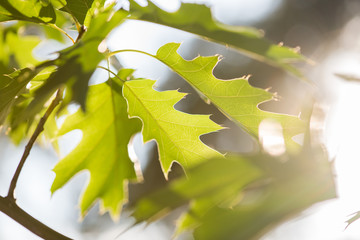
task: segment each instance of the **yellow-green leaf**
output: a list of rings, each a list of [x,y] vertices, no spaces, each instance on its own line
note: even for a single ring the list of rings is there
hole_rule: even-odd
[[[283,134],[285,141],[288,146],[293,145],[292,137],[304,132],[305,123],[296,116],[292,116],[284,114],[280,114],[264,111],[258,108],[258,104],[272,100],[274,95],[266,90],[254,87],[249,84],[247,79],[239,78],[228,80],[223,80],[216,78],[213,74],[213,70],[219,61],[219,56],[204,57],[200,56],[190,61],[185,60],[177,53],[177,49],[181,46],[177,43],[168,43],[159,49],[155,57],[170,67],[174,71],[184,78],[188,82],[199,92],[212,102],[216,106],[227,116],[232,119],[252,135],[258,137],[258,132],[259,124],[265,119],[273,119],[279,122],[283,129]]]
[[[127,201],[127,185],[128,181],[137,179],[133,164],[129,158],[127,148],[130,138],[141,129],[141,122],[137,119],[129,119],[126,110],[126,102],[121,93],[121,87],[112,82],[111,87],[105,83],[90,87],[87,102],[87,110],[85,114],[80,110],[67,118],[59,133],[61,135],[76,129],[80,129],[83,133],[82,139],[78,146],[68,155],[57,164],[54,169],[56,176],[51,189],[53,192],[60,188],[76,174],[84,169],[90,171],[90,181],[81,199],[80,205],[82,214],[99,198],[102,202],[102,207],[110,211],[113,217],[118,217],[123,203]]]
[[[128,102],[128,112],[131,117],[139,117],[143,122],[143,128],[142,132],[144,141],[155,139],[158,145],[160,162],[166,178],[174,160],[179,162],[185,170],[213,156],[221,156],[221,154],[207,146],[200,140],[200,136],[214,131],[221,130],[220,126],[210,120],[208,115],[193,115],[178,111],[172,107],[186,95],[175,90],[159,92],[153,89],[155,81],[149,80],[135,80],[125,82],[123,93]]]
[[[16,20],[20,20],[38,23],[54,23],[56,18],[55,12],[53,7],[48,1],[32,0],[25,0],[27,1],[19,0],[0,0],[0,22],[3,21]]]

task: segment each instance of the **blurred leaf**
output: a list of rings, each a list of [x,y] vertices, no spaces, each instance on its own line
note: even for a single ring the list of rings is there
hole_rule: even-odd
[[[15,20],[20,20],[32,22],[37,23],[54,23],[56,19],[55,11],[49,1],[39,0],[25,0],[27,1],[19,0],[0,0],[0,22],[4,21]]]
[[[294,155],[290,154],[282,156],[283,162],[269,155],[259,154],[243,156],[231,156],[225,159],[213,159],[193,167],[188,170],[190,176],[189,180],[184,177],[174,181],[166,187],[140,199],[135,205],[134,216],[138,222],[145,221],[152,221],[164,216],[176,208],[190,202],[190,207],[180,219],[177,233],[195,228],[194,233],[195,239],[204,239],[208,240],[217,239],[258,239],[272,227],[302,211],[315,203],[336,197],[332,167],[321,147],[315,147],[311,149],[304,147],[302,153]]]
[[[269,176],[268,185],[264,185],[264,187],[249,193],[255,194],[259,194],[255,200],[249,203],[239,204],[230,209],[219,207],[213,208],[204,215],[200,220],[202,224],[194,232],[195,239],[204,239],[209,240],[222,238],[225,239],[258,239],[274,226],[290,218],[316,203],[336,197],[334,178],[331,164],[321,148],[316,148],[309,152],[307,151],[295,156],[290,155],[286,163],[280,163],[276,164],[277,159],[268,159],[264,156],[258,156],[258,162],[268,164],[272,168],[265,170],[265,175]]]
[[[11,109],[8,115],[6,124],[10,127],[9,135],[12,140],[16,145],[20,143],[25,137],[30,137],[33,132],[36,128],[37,124],[41,117],[46,112],[47,106],[42,106],[38,109],[30,109],[33,111],[28,111],[29,105],[33,99],[33,90],[41,86],[54,70],[53,66],[42,68],[36,76],[31,79],[28,85],[29,87],[25,89],[25,86],[19,95],[18,94]],[[54,138],[57,131],[57,126],[55,121],[55,117],[58,109],[57,107],[53,112],[48,118],[45,124],[43,133],[49,141],[50,140],[55,150],[57,150],[58,146],[57,142]],[[38,142],[42,143],[43,138],[39,137]]]
[[[80,208],[83,216],[90,206],[100,197],[103,211],[109,210],[113,217],[117,218],[119,216],[122,206],[127,200],[127,182],[137,179],[133,164],[129,158],[127,147],[131,137],[137,132],[141,131],[141,122],[137,119],[129,119],[126,110],[126,102],[121,93],[121,87],[114,82],[110,82],[92,86],[89,87],[89,92],[87,100],[87,112],[85,113],[80,109],[74,114],[66,118],[65,122],[60,130],[59,135],[63,135],[76,129],[80,129],[83,133],[82,139],[78,146],[55,166],[54,170],[56,177],[50,191],[54,192],[59,189],[75,175],[82,170],[88,170],[90,173],[90,181],[81,199]]]
[[[221,156],[221,154],[204,144],[199,138],[201,135],[220,130],[220,126],[210,120],[208,115],[192,115],[175,110],[173,106],[187,94],[176,91],[168,91],[158,92],[152,88],[156,81],[148,80],[136,80],[132,81],[128,81],[124,83],[124,96],[128,102],[128,111],[130,116],[140,118],[143,122],[143,128],[142,132],[144,141],[149,141],[155,139],[158,145],[161,166],[166,178],[173,162],[176,161],[180,163],[185,170],[192,166],[213,156]]]
[[[9,33],[7,34],[6,35],[6,41],[8,46],[10,50],[10,54],[14,56],[18,65],[17,67],[19,68],[23,68],[31,66],[33,66],[39,62],[34,58],[32,52],[36,46],[40,43],[40,41],[39,37],[35,36],[22,36],[19,34],[13,33]]]
[[[37,46],[40,41],[39,37],[20,34],[20,28],[24,27],[24,22],[7,26],[0,26],[0,31],[3,35],[0,39],[0,100],[0,124],[1,126],[7,117],[6,123],[10,131],[8,131],[9,135],[15,144],[18,144],[27,136],[30,129],[35,130],[33,122],[35,115],[40,116],[42,109],[38,109],[31,118],[23,119],[22,112],[26,108],[32,99],[32,96],[26,87],[30,82],[34,83],[36,79],[44,81],[43,71],[47,68],[48,65],[52,65],[51,61],[39,65],[35,67],[33,66],[39,62],[33,57],[32,51]],[[21,68],[19,70],[13,70]]]
[[[173,181],[169,186],[142,198],[136,205],[133,215],[139,223],[146,220],[151,221],[164,216],[171,211],[187,203],[201,199],[211,203],[212,207],[222,201],[226,199],[229,195],[221,195],[228,189],[232,189],[236,191],[240,191],[248,184],[257,179],[261,176],[261,171],[251,164],[245,158],[239,157],[232,157],[228,158],[214,158],[191,167],[187,171],[189,178],[184,177],[180,179]]]
[[[336,76],[343,79],[347,81],[354,82],[360,82],[360,77],[352,75],[344,74],[335,73]]]
[[[28,105],[31,101],[31,97],[27,98],[28,97],[24,98],[22,93],[16,100],[8,116],[7,123],[10,127],[8,134],[12,141],[16,145],[20,145],[21,141],[27,138],[30,138],[34,132],[41,118],[45,113],[47,109],[48,105],[46,105],[32,116],[24,120],[19,120],[18,117],[22,115],[24,109],[28,107]],[[59,107],[57,107],[50,115],[45,123],[43,132],[39,136],[36,142],[43,145],[51,143],[51,144],[55,151],[59,151],[58,141],[56,140],[58,129],[56,119],[58,112]]]
[[[34,49],[40,42],[40,38],[36,36],[32,36],[20,34],[20,24],[13,24],[15,25],[6,26],[0,25],[0,35],[1,33],[0,42],[0,78],[4,74],[8,74],[14,71],[14,68],[17,69],[28,67],[31,67],[38,63],[38,62],[34,57],[32,53]],[[4,83],[2,79],[0,85],[1,87]]]
[[[351,224],[359,219],[360,219],[360,211],[356,212],[352,214],[353,216],[349,219],[346,221],[347,225],[346,228],[348,228],[350,224]]]
[[[274,95],[268,91],[258,88],[253,87],[249,84],[247,79],[241,78],[226,80],[217,79],[213,74],[213,70],[219,61],[219,56],[201,57],[201,56],[189,61],[183,59],[176,51],[181,45],[177,43],[168,43],[159,49],[155,57],[164,63],[181,76],[195,88],[202,95],[209,100],[229,118],[234,120],[250,134],[258,138],[258,132],[259,124],[265,119],[273,119],[279,122],[283,129],[284,140],[288,147],[296,145],[291,138],[296,135],[304,132],[305,126],[304,122],[297,117],[284,114],[273,113],[261,110],[258,107],[259,104],[273,99]]]
[[[31,105],[36,105],[48,98],[50,94],[62,85],[67,83],[68,89],[68,94],[70,94],[72,100],[80,104],[83,109],[85,109],[85,102],[88,86],[88,82],[91,76],[100,62],[100,61],[105,59],[104,54],[98,51],[98,46],[115,26],[121,23],[126,18],[127,14],[123,12],[116,12],[113,16],[111,11],[107,11],[100,13],[92,20],[89,28],[81,40],[72,46],[61,51],[56,63],[58,67],[57,71],[51,75],[44,85],[35,93],[35,102]]]
[[[47,39],[52,39],[58,41],[62,43],[65,43],[65,36],[63,33],[56,29],[52,27],[47,25],[43,25],[42,27]],[[56,20],[55,25],[63,30],[70,21],[69,17],[65,12],[59,11],[55,11],[56,15]]]
[[[130,0],[130,12],[133,18],[160,24],[182,30],[199,35],[210,40],[231,46],[246,55],[252,58],[284,69],[299,77],[303,77],[302,73],[289,63],[304,61],[307,59],[294,50],[283,46],[275,45],[264,39],[261,32],[253,28],[238,26],[232,26],[223,24],[213,19],[210,9],[204,5],[200,5],[191,3],[182,3],[179,9],[175,12],[167,12],[159,8],[149,0],[147,7],[142,7],[134,1]]]
[[[80,24],[83,24],[87,13],[91,6],[94,0],[67,0],[67,1],[66,5],[62,8],[60,10],[68,12],[76,18]]]
[[[87,18],[87,14],[90,13],[91,15],[94,14],[95,9],[103,6],[105,2],[105,0],[68,0],[67,1],[66,5],[62,8],[60,10],[67,12],[76,18],[78,22],[82,25],[85,23],[86,27],[87,25],[85,19]]]
[[[0,125],[2,125],[6,118],[12,106],[21,92],[23,91],[28,83],[32,79],[44,68],[51,63],[47,62],[39,65],[35,68],[25,68],[14,72],[6,76],[0,76],[0,82],[3,79],[10,78],[10,81],[4,80],[9,83],[1,88],[0,89]]]
[[[31,135],[36,128],[37,124],[41,117],[45,112],[47,107],[45,106],[49,99],[44,99],[44,103],[35,107],[30,107],[30,105],[33,101],[34,97],[30,86],[30,89],[24,87],[20,93],[16,96],[14,101],[8,114],[6,123],[10,128],[9,135],[14,144],[19,144],[24,139],[31,136]],[[49,74],[41,73],[47,69],[45,66],[44,70],[39,70],[36,76],[29,81],[30,85],[33,85],[36,81],[32,82],[32,80],[39,79],[46,76],[49,76]],[[55,133],[48,128],[44,127],[44,132],[47,137],[51,137],[47,139],[53,141],[54,134]],[[57,112],[57,108],[54,114],[50,115],[45,125],[46,127],[48,122],[55,121],[55,113]],[[54,140],[53,145],[56,149],[58,144]],[[49,98],[51,97],[53,93],[49,94]],[[41,142],[39,137],[39,142]],[[39,84],[38,82],[35,84]]]

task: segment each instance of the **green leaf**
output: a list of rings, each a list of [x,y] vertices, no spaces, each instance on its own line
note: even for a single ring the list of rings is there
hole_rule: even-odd
[[[67,2],[66,6],[63,7],[65,8],[59,9],[69,13],[75,17],[79,22],[81,24],[83,24],[88,10],[90,9],[92,4],[94,0],[67,0]]]
[[[34,57],[32,53],[33,49],[40,43],[40,41],[39,37],[35,36],[22,36],[18,34],[13,33],[10,33],[6,34],[6,41],[8,46],[10,50],[10,54],[14,56],[17,64],[18,69],[19,68],[23,68],[33,66],[39,62],[34,58]]]
[[[169,43],[159,49],[155,57],[164,63],[181,76],[195,88],[202,95],[209,100],[228,117],[236,122],[253,136],[258,137],[258,132],[259,124],[265,119],[273,119],[279,122],[283,129],[283,134],[285,142],[289,147],[295,144],[291,138],[296,135],[304,132],[305,123],[295,116],[273,113],[261,110],[258,107],[259,104],[273,99],[274,95],[268,91],[258,88],[253,87],[249,84],[247,79],[241,78],[226,80],[217,79],[213,74],[213,70],[219,61],[219,56],[201,57],[201,56],[189,61],[183,59],[176,51],[181,45],[177,43]]]
[[[25,0],[27,1],[19,0],[2,0],[0,3],[0,22],[4,21],[15,20],[20,20],[38,23],[53,23],[56,21],[56,17],[55,12],[52,5],[48,1],[42,0]]]
[[[8,26],[0,25],[0,32],[1,36],[0,41],[0,75],[8,74],[14,71],[14,67],[16,69],[31,67],[39,62],[34,58],[32,53],[34,49],[40,42],[40,38],[36,36],[23,35],[20,32],[21,23]],[[0,86],[4,83],[2,79]]]
[[[49,63],[46,62],[34,68],[25,68],[14,72],[6,76],[0,76],[0,81],[5,81],[9,83],[0,88],[0,126],[2,125],[6,118],[10,110],[16,99],[21,93],[24,90],[26,86],[40,71],[46,67]],[[7,80],[9,77],[10,81]]]
[[[133,18],[160,24],[182,30],[199,35],[207,39],[224,44],[228,45],[238,50],[244,54],[252,58],[284,69],[298,76],[302,77],[302,73],[289,64],[293,62],[304,61],[307,59],[290,48],[272,44],[267,40],[263,38],[262,33],[255,29],[247,27],[226,25],[214,20],[210,9],[204,5],[188,3],[182,3],[179,9],[175,12],[167,12],[159,8],[149,0],[147,7],[142,7],[134,1],[130,0],[130,12]]]
[[[247,185],[262,176],[262,172],[244,158],[240,157],[231,157],[229,158],[214,158],[195,166],[190,167],[188,170],[189,178],[184,177],[174,181],[170,185],[139,200],[136,205],[133,215],[138,222],[147,220],[152,221],[164,216],[171,211],[191,201],[201,202],[200,206],[204,209],[208,209],[209,204],[212,207],[227,199],[230,194],[223,194],[230,190],[233,192],[239,192]],[[190,209],[189,214],[195,214]]]
[[[167,186],[136,201],[133,215],[138,223],[142,221],[152,221],[162,217],[176,208],[190,203],[190,207],[180,219],[177,232],[194,229],[194,237],[201,240],[224,239],[258,239],[272,227],[300,212],[315,203],[329,199],[334,198],[336,194],[332,166],[320,145],[310,149],[304,147],[300,153],[284,155],[284,162],[280,162],[278,158],[263,154],[247,155],[243,156],[237,155],[231,156],[225,159],[212,159],[189,169],[190,178],[183,177],[172,182]]]
[[[113,217],[118,218],[123,203],[127,202],[127,183],[137,179],[133,164],[129,158],[127,148],[130,138],[141,129],[141,122],[137,119],[129,119],[126,110],[126,102],[121,93],[121,87],[114,82],[108,82],[90,87],[87,102],[87,112],[83,113],[81,109],[74,114],[68,117],[60,130],[59,135],[62,135],[76,129],[80,129],[83,133],[82,139],[78,146],[55,166],[54,170],[56,177],[50,191],[54,192],[60,188],[76,174],[84,169],[90,171],[90,181],[81,199],[80,208],[83,216],[87,209],[93,204],[96,199],[100,198],[102,202],[102,208],[110,211]]]
[[[14,100],[8,115],[6,123],[9,128],[9,135],[12,141],[17,145],[25,138],[28,137],[30,138],[32,133],[34,132],[40,119],[45,113],[50,102],[48,101],[46,106],[40,106],[37,108],[31,108],[29,112],[29,105],[33,99],[33,93],[34,89],[38,88],[49,76],[54,70],[54,67],[51,66],[43,69],[37,73],[35,77],[32,78],[26,88],[24,87],[19,93]],[[59,108],[56,108],[48,118],[44,126],[44,131],[43,131],[45,138],[39,137],[37,142],[43,143],[47,143],[43,140],[50,140],[54,148],[58,151],[58,146],[57,142],[55,138],[57,133],[57,126],[55,117]]]
[[[90,13],[91,15],[94,14],[95,9],[100,7],[104,5],[105,1],[106,0],[67,0],[67,1],[66,5],[62,8],[60,10],[67,12],[77,19],[78,22],[82,25],[87,22],[87,26],[88,22],[84,20],[86,19],[88,14]]]
[[[81,105],[82,108],[85,109],[85,101],[88,88],[88,81],[100,62],[105,59],[105,54],[98,52],[98,46],[115,26],[121,23],[127,15],[125,12],[116,12],[113,16],[111,11],[106,11],[100,13],[94,17],[88,30],[80,41],[74,45],[61,51],[56,63],[58,69],[35,94],[35,98],[39,101],[48,98],[50,93],[54,91],[62,85],[67,84],[68,86],[68,92],[71,96],[70,98]]]
[[[231,208],[225,208],[221,206],[214,207],[200,218],[201,225],[194,232],[194,238],[200,240],[233,239],[259,239],[272,227],[298,214],[315,203],[335,198],[336,192],[334,181],[334,177],[331,164],[328,159],[321,146],[294,156],[289,156],[287,163],[276,163],[279,159],[258,155],[258,162],[272,167],[271,171],[268,169],[264,176],[268,176],[268,184],[250,190],[247,200],[236,205]]]
[[[192,115],[175,110],[173,106],[187,94],[176,91],[168,91],[158,92],[152,88],[156,81],[148,80],[125,81],[123,93],[128,102],[128,112],[131,117],[139,117],[143,122],[143,128],[142,133],[145,142],[155,138],[158,145],[161,166],[166,178],[173,162],[176,161],[180,163],[185,170],[194,165],[214,156],[221,156],[221,154],[204,144],[199,138],[201,135],[220,130],[220,126],[210,120],[208,115]]]

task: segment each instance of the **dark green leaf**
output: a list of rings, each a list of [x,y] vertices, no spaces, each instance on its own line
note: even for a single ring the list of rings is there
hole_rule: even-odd
[[[57,71],[52,74],[46,82],[35,94],[36,101],[42,101],[50,96],[48,95],[50,94],[62,85],[67,84],[68,88],[68,93],[75,102],[80,103],[83,109],[85,109],[85,102],[89,79],[95,70],[100,61],[105,59],[105,54],[98,52],[98,46],[115,26],[121,23],[128,14],[124,12],[117,12],[109,19],[112,14],[111,10],[100,13],[92,20],[89,28],[82,39],[74,45],[61,51],[56,63],[58,67]]]
[[[83,25],[87,16],[87,15],[89,11],[92,15],[94,12],[94,8],[97,8],[103,6],[105,2],[105,0],[67,0],[67,4],[62,8],[60,10],[70,13],[71,15],[75,17],[80,24]]]
[[[209,8],[203,5],[188,3],[182,3],[178,11],[170,13],[159,8],[149,0],[148,6],[142,7],[134,1],[130,0],[130,12],[133,18],[148,21],[179,29],[202,36],[213,41],[228,45],[238,50],[244,54],[250,57],[284,69],[298,76],[303,76],[297,69],[290,65],[291,62],[305,61],[305,58],[292,49],[274,44],[263,38],[262,33],[255,29],[247,27],[233,26],[226,25],[214,20]]]
[[[20,20],[38,23],[53,23],[56,21],[56,17],[55,12],[52,5],[48,1],[40,0],[25,0],[27,1],[19,0],[0,0],[0,22],[3,21],[16,20]]]

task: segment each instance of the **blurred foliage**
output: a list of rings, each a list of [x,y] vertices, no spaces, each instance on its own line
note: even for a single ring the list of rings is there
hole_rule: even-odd
[[[188,170],[189,178],[183,177],[174,181],[162,189],[141,198],[135,204],[133,216],[137,219],[137,222],[146,221],[153,221],[164,216],[173,210],[180,206],[189,204],[188,210],[178,221],[178,234],[185,230],[194,229],[194,239],[257,239],[271,227],[293,216],[314,203],[336,197],[334,181],[332,173],[332,165],[329,161],[326,154],[321,146],[311,146],[306,143],[299,154],[283,154],[281,162],[278,158],[262,153],[247,155],[231,155],[224,159],[214,158]]]
[[[196,34],[216,42],[228,45],[237,49],[250,57],[282,68],[300,77],[302,76],[302,73],[288,63],[303,61],[307,59],[299,54],[293,49],[273,44],[265,39],[260,31],[256,29],[248,27],[238,27],[226,25],[214,20],[211,13],[210,9],[204,5],[193,4],[189,3],[182,3],[178,11],[171,13],[165,11],[157,7],[156,5],[149,1],[147,7],[142,7],[132,0],[130,0],[130,12],[133,16],[133,18],[152,22],[179,29]]]

